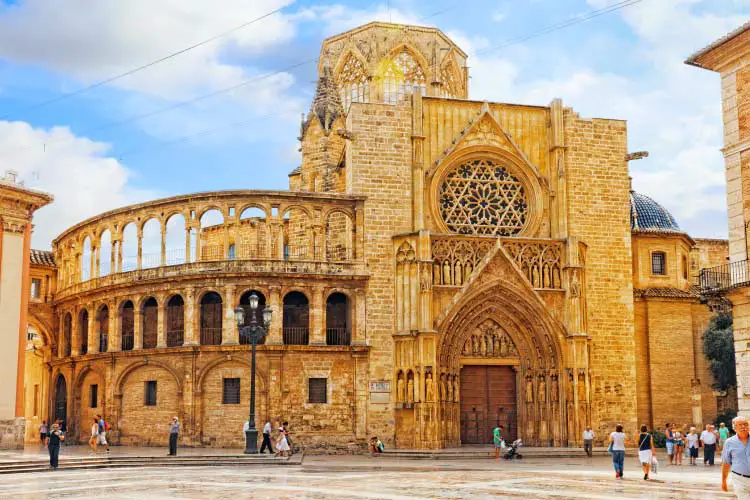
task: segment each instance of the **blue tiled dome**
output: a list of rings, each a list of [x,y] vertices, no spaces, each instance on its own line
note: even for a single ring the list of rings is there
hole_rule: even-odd
[[[630,212],[631,216],[631,230],[663,232],[682,232],[672,214],[659,204],[647,196],[631,191],[630,194],[631,208]]]

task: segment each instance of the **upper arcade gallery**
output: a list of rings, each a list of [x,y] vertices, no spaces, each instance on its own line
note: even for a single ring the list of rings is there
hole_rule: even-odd
[[[726,252],[722,242],[691,239],[658,203],[630,191],[625,121],[582,118],[555,98],[548,107],[469,101],[467,55],[438,29],[372,22],[323,41],[315,97],[300,129],[302,163],[289,174],[290,191],[239,190],[190,194],[120,208],[78,223],[54,240],[51,252],[32,251],[30,322],[38,355],[28,355],[26,386],[27,419],[63,418],[75,435],[85,439],[87,417],[98,412],[113,421],[112,440],[132,444],[159,444],[165,437],[155,430],[165,415],[180,415],[186,445],[239,446],[238,426],[244,421],[249,394],[248,346],[235,324],[234,309],[255,292],[274,314],[258,356],[259,421],[283,419],[292,422],[301,445],[344,449],[378,434],[389,446],[435,448],[489,440],[498,422],[533,446],[579,444],[582,427],[591,425],[603,435],[614,421],[633,429],[641,422],[709,420],[722,402],[711,393],[709,372],[700,355],[685,366],[695,384],[671,389],[638,382],[656,374],[657,341],[677,341],[688,360],[694,359],[695,335],[708,318],[692,288],[694,270]],[[688,322],[652,320],[679,310]]]

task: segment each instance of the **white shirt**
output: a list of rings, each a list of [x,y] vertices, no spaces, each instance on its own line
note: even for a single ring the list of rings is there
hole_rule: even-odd
[[[244,424],[243,428],[243,432],[247,432],[249,429],[249,421],[246,421]]]
[[[594,438],[594,432],[592,431],[584,431],[583,434],[583,439],[586,440],[593,440]]]
[[[272,428],[270,422],[266,422],[263,428],[263,434],[268,434],[270,435],[272,431]]]
[[[626,434],[621,432],[611,432],[610,437],[613,441],[613,451],[625,451],[625,444]]]
[[[703,441],[704,445],[711,445],[716,443],[716,437],[714,433],[706,430],[705,430],[700,434],[700,439]]]
[[[99,427],[97,423],[93,423],[95,424],[92,424],[91,432],[91,436],[94,437],[98,436],[99,432],[98,431]]]
[[[688,448],[698,448],[698,441],[699,437],[698,434],[688,434],[686,437],[688,445]]]

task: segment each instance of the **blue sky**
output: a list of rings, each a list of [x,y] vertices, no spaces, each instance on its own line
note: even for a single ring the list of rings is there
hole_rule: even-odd
[[[683,65],[687,56],[750,18],[750,0],[646,0],[598,18],[518,43],[504,43],[617,2],[613,0],[436,0],[424,3],[413,0],[327,2],[280,0],[128,0],[0,0],[0,169],[17,169],[27,184],[51,191],[56,197],[55,206],[38,212],[33,245],[43,248],[67,226],[108,209],[157,197],[200,191],[238,188],[287,189],[287,173],[299,164],[297,137],[301,113],[308,110],[316,76],[314,62],[296,64],[317,58],[321,39],[374,19],[436,25],[470,54],[470,98],[545,105],[557,96],[584,116],[628,119],[630,151],[649,150],[651,157],[631,164],[634,188],[659,200],[674,213],[682,227],[697,237],[727,237],[718,75]],[[35,105],[159,58],[280,7],[281,12],[173,59],[77,96],[39,107]],[[179,104],[250,80],[247,84],[186,106]]]

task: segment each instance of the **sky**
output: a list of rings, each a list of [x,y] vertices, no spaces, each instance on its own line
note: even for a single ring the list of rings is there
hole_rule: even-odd
[[[55,203],[36,212],[33,247],[45,249],[67,227],[109,209],[172,195],[223,189],[288,189],[288,173],[300,163],[298,136],[301,113],[308,112],[315,86],[316,63],[322,39],[376,19],[439,27],[469,54],[470,99],[545,105],[557,96],[583,116],[628,120],[629,151],[648,150],[650,157],[630,163],[634,189],[657,200],[673,213],[681,227],[694,237],[727,238],[719,75],[684,65],[684,58],[750,19],[750,0],[643,0],[616,11],[535,37],[544,28],[573,20],[621,0],[397,0],[373,1],[215,0],[0,0],[0,172],[15,169],[26,185],[53,193]],[[61,97],[223,33],[216,40],[124,77],[67,97]],[[234,31],[229,30],[274,11],[271,15]]]

